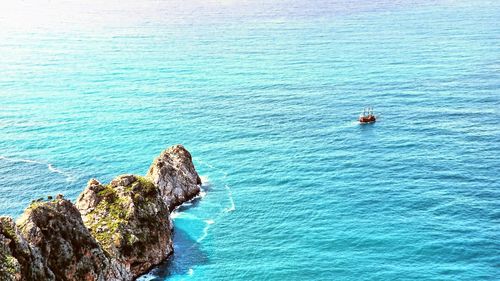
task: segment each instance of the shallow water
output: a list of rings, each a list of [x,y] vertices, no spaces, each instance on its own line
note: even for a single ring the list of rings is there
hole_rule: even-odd
[[[494,1],[372,1],[350,5],[350,1],[264,1],[257,3],[237,1],[120,1],[86,1],[87,5],[61,1],[45,1],[42,8],[31,1],[0,6],[0,214],[19,216],[32,199],[63,193],[74,200],[92,176],[106,182],[121,173],[145,173],[155,155],[171,144],[182,143],[192,152],[196,168],[204,178],[205,196],[186,206],[175,217],[175,256],[143,279],[176,280],[495,280],[500,273],[499,214],[500,84],[500,6]],[[380,117],[376,124],[360,126],[355,121],[362,107],[372,104]]]

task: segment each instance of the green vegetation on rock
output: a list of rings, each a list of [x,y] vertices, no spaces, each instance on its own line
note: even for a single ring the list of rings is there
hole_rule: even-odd
[[[105,250],[109,251],[116,247],[123,245],[131,245],[139,240],[137,236],[129,232],[128,228],[129,220],[135,216],[134,211],[136,208],[141,209],[149,205],[149,203],[157,197],[158,191],[152,182],[145,178],[140,176],[133,176],[133,180],[128,186],[114,185],[110,184],[106,185],[101,185],[97,193],[98,203],[93,210],[86,215],[87,221],[87,225],[94,236],[102,245]],[[116,182],[120,183],[119,178]]]

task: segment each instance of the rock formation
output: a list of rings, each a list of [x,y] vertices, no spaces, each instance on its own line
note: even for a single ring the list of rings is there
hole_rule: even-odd
[[[143,273],[166,258],[173,251],[168,207],[159,195],[159,189],[149,181],[142,177],[130,175],[124,175],[116,178],[107,185],[103,185],[94,180],[89,181],[88,186],[78,199],[76,205],[82,214],[85,224],[89,229],[91,233],[100,243],[105,250],[127,267],[135,275]]]
[[[36,201],[29,206],[17,223],[7,217],[0,217],[0,280],[97,280],[132,280],[138,276],[147,272],[150,268],[166,259],[173,251],[171,225],[168,211],[199,194],[201,181],[194,168],[190,154],[181,144],[165,150],[153,163],[146,177],[131,175],[123,175],[116,178],[108,184],[102,184],[94,179],[90,180],[85,189],[79,196],[75,205],[58,194],[56,199],[43,202]]]
[[[102,248],[83,223],[79,210],[70,201],[63,199],[57,199],[52,201],[32,203],[17,223],[19,229],[22,235],[36,252],[46,272],[46,276],[42,280],[126,280],[132,277],[123,265],[114,262],[108,258]]]
[[[159,187],[160,194],[171,211],[176,207],[198,195],[200,191],[201,180],[195,170],[192,160],[191,154],[181,145],[177,145],[169,148],[160,154],[153,162],[146,176],[155,186]]]

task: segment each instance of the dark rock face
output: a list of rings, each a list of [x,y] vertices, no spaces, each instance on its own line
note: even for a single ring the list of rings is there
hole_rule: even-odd
[[[198,195],[200,191],[201,180],[194,167],[191,155],[182,145],[177,145],[169,148],[161,153],[160,156],[155,159],[148,171],[146,178],[152,181],[154,185],[158,187],[162,197],[171,211],[176,207]]]
[[[198,195],[201,181],[193,166],[191,155],[184,147],[178,145],[165,150],[153,163],[146,177],[131,175],[121,175],[105,186],[93,178],[88,182],[87,186],[77,199],[76,206],[59,195],[53,200],[46,202],[35,202],[30,205],[17,223],[7,217],[0,217],[0,280],[10,281],[53,280],[115,281],[122,280],[132,280],[138,276],[147,272],[150,268],[166,259],[173,251],[171,225],[168,211]]]

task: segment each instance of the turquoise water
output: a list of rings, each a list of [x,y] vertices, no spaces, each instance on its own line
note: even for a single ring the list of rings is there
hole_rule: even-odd
[[[62,1],[45,1],[43,5],[23,2],[0,7],[0,214],[18,216],[32,199],[62,193],[74,200],[92,176],[105,182],[122,173],[145,173],[153,158],[171,144],[182,143],[192,152],[197,170],[203,175],[205,196],[174,214],[176,254],[144,279],[163,280],[496,280],[500,274],[500,123],[500,5],[495,1],[360,1],[263,1],[256,3],[237,1],[129,1],[85,1],[86,5]],[[363,106],[373,105],[380,118],[376,124],[360,126],[355,121]]]

